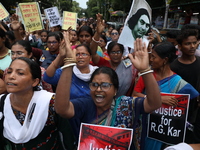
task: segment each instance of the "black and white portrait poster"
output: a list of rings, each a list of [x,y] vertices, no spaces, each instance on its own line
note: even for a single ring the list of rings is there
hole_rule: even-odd
[[[147,36],[150,31],[151,27],[151,16],[152,12],[150,7],[146,1],[144,0],[133,0],[131,8],[127,17],[124,24],[124,27],[121,34],[120,35],[118,42],[119,43],[123,44],[123,45],[134,49],[134,44],[133,44],[136,38],[141,38],[144,40],[142,41],[146,43],[146,47],[148,44]]]

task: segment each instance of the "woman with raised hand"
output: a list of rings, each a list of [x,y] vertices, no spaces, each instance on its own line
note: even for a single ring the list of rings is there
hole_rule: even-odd
[[[94,35],[93,38],[93,40],[91,44],[92,56],[92,60],[93,64],[100,67],[102,66],[106,66],[111,68],[116,71],[117,74],[119,79],[119,89],[117,93],[116,97],[118,97],[122,95],[126,95],[131,87],[133,85],[134,85],[135,78],[137,75],[137,71],[134,66],[133,64],[132,66],[130,59],[127,59],[123,60],[124,47],[123,45],[118,43],[115,41],[110,42],[107,49],[108,56],[110,57],[110,60],[106,60],[105,58],[101,57],[96,53],[98,44],[99,44],[99,41],[101,33],[104,29],[104,26],[101,14],[97,14],[97,30]]]
[[[91,52],[90,48],[86,45],[84,44],[80,44],[82,45],[78,45],[75,50],[74,50],[76,54],[76,58],[74,59],[73,63],[76,64],[73,68],[73,72],[72,79],[70,94],[70,99],[78,98],[83,97],[90,97],[89,81],[92,73],[94,72],[97,67],[89,64],[91,59]],[[63,51],[63,45],[64,47],[63,43],[60,47],[60,50],[58,55],[56,58],[46,70],[46,71],[44,74],[44,80],[48,83],[53,85],[57,85],[61,74],[62,73],[62,69],[57,66],[62,66],[66,53],[65,55],[65,51]],[[65,37],[68,38],[70,37]]]
[[[161,92],[168,93],[191,94],[190,95],[191,100],[199,95],[198,91],[196,91],[194,87],[188,83],[170,69],[170,64],[174,61],[177,56],[176,55],[176,49],[174,45],[172,43],[168,42],[163,42],[158,44],[153,48],[150,59],[150,63],[151,67],[154,71],[154,76],[156,80]],[[144,78],[140,77],[134,89],[132,96],[145,97],[146,92],[145,94],[146,87],[144,84],[143,79]],[[163,143],[157,140],[148,138],[146,139],[145,148],[147,150],[151,149],[156,150],[160,150]],[[176,107],[178,104],[178,100],[173,96],[161,96],[162,103],[165,104]],[[189,116],[190,114],[191,108],[190,110],[189,108]]]
[[[136,52],[134,57],[130,54],[129,56],[132,62],[139,71],[144,80],[145,84],[147,88],[147,98],[142,97],[134,98],[132,97],[122,96],[116,99],[115,96],[117,92],[119,85],[118,77],[116,73],[113,69],[106,67],[101,67],[95,70],[91,77],[90,82],[91,98],[82,98],[74,99],[70,102],[70,88],[72,76],[72,71],[75,64],[70,61],[76,59],[76,58],[71,49],[69,42],[65,38],[66,46],[66,60],[62,69],[63,69],[57,88],[56,93],[56,97],[55,108],[57,113],[63,117],[69,118],[73,118],[85,123],[98,124],[110,126],[130,128],[134,128],[134,141],[132,146],[136,149],[143,149],[144,140],[143,136],[139,136],[135,135],[135,131],[141,133],[141,128],[136,128],[132,125],[135,123],[137,127],[141,126],[137,124],[140,119],[139,115],[145,115],[151,112],[161,106],[161,101],[158,86],[152,74],[153,71],[149,68],[149,64],[148,53],[145,44],[143,44],[141,39],[137,39],[135,43]],[[125,109],[131,113],[124,113],[121,111]],[[79,128],[75,129],[79,131]],[[122,105],[125,103],[127,105]]]

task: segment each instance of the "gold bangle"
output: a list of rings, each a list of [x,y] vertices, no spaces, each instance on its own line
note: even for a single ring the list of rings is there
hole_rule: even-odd
[[[66,58],[62,59],[65,61],[66,60],[73,60],[75,59],[71,57],[70,58]]]
[[[65,60],[64,63],[70,62],[71,63],[77,63],[77,61],[75,60]]]
[[[72,58],[64,58],[63,62],[65,63],[68,62],[75,62],[76,64],[76,59]]]
[[[147,69],[140,71],[138,72],[143,73],[151,70],[151,69],[150,65]]]

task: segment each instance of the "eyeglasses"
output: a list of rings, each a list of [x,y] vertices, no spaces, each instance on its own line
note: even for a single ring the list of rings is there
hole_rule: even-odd
[[[78,53],[77,52],[76,57],[78,57],[82,56],[84,58],[88,56],[89,56],[89,54],[83,53]]]
[[[121,51],[111,51],[110,54],[114,55],[115,54],[121,54]]]
[[[54,44],[52,45],[59,43],[56,41],[51,41],[53,42],[49,41],[48,40],[47,44]]]
[[[110,34],[112,35],[118,35],[118,33],[117,32],[113,32],[113,33]]]
[[[107,91],[111,88],[111,84],[112,86],[113,84],[105,82],[103,82],[100,84],[99,84],[95,82],[91,82],[89,85],[91,91],[93,91],[97,90],[100,85],[100,89],[103,91]]]
[[[25,53],[21,51],[15,51],[17,52],[11,51],[11,55],[15,55],[15,54],[19,56],[19,55],[23,55]]]

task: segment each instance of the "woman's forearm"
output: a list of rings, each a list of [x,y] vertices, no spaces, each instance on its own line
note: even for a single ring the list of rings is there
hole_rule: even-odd
[[[73,105],[70,101],[70,90],[72,75],[72,66],[71,66],[64,69],[63,70],[58,83],[56,90],[56,94],[55,109],[57,113],[61,116],[66,118],[70,118],[74,116],[74,109]]]
[[[160,91],[157,83],[155,79],[155,78],[152,73],[147,73],[149,74],[146,74],[142,76],[143,78],[146,90],[146,95],[147,95],[146,99],[144,103],[145,112],[149,113],[158,108],[161,106],[161,100]]]

